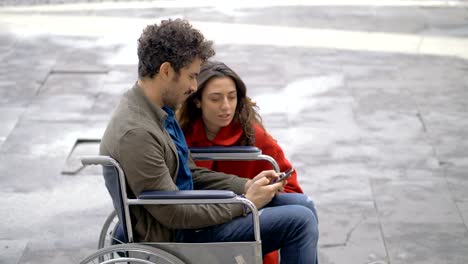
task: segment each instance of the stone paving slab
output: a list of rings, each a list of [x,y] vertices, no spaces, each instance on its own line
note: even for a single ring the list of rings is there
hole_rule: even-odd
[[[447,181],[448,187],[453,197],[456,202],[468,202],[468,167],[463,167],[447,166],[444,171],[445,177]],[[465,207],[465,211],[460,209],[463,215],[463,212],[468,214],[468,212]],[[468,223],[465,218],[465,223]]]
[[[104,124],[93,122],[88,123],[86,122],[79,123],[67,122],[44,122],[43,120],[35,121],[27,121],[21,120],[16,126],[2,146],[0,153],[5,154],[18,154],[29,155],[39,157],[63,158],[67,154],[69,149],[74,143],[77,137],[81,136],[86,137],[95,137],[101,134]],[[34,130],[34,136],[31,135]]]
[[[468,242],[467,237],[467,230],[463,219],[460,219],[460,213],[464,210],[453,203],[453,192],[450,192],[442,169],[437,171],[419,170],[410,170],[399,176],[400,180],[393,177],[385,179],[373,179],[372,184],[375,200],[382,226],[385,241],[390,257],[390,263],[463,263],[467,260],[464,251]]]
[[[468,256],[466,256],[466,249],[468,245],[466,226],[462,224],[444,223],[433,223],[424,222],[420,223],[383,223],[386,244],[390,258],[390,263],[394,264],[411,263],[419,264],[426,263],[449,263],[453,264],[464,263],[468,262]]]
[[[342,162],[338,163],[323,163],[320,165],[315,164],[311,166],[309,165],[305,166],[300,163],[301,159],[293,159],[303,166],[295,166],[300,173],[299,183],[305,186],[309,186],[306,191],[318,204],[325,203],[329,203],[333,202],[338,203],[349,201],[372,201],[373,197],[372,190],[369,181],[370,176],[368,171],[360,164],[354,163],[346,163]],[[305,156],[309,158],[311,156]]]
[[[327,202],[322,202],[317,206],[320,213],[320,228],[321,232],[320,236],[320,255],[321,263],[327,264],[338,263],[349,263],[350,259],[354,263],[369,263],[380,264],[387,263],[387,254],[384,246],[378,217],[376,213],[376,209],[372,201],[353,201],[345,202],[341,201],[337,203]]]
[[[2,147],[1,146],[15,126],[18,120],[24,111],[24,109],[20,107],[0,107],[0,112],[4,113],[0,116],[0,148]]]
[[[60,172],[65,161],[66,156],[56,157],[55,158],[49,157],[39,156],[24,154],[0,153],[0,157],[2,161],[0,164],[0,179],[2,182],[2,190],[10,192],[10,194],[34,191],[36,189],[45,188],[49,188],[59,183],[62,177],[63,176],[57,174]],[[27,211],[24,212],[28,214]]]
[[[0,264],[14,264],[19,262],[21,257],[23,254],[28,242],[28,240],[0,240],[0,256],[2,256],[0,259]]]
[[[0,195],[0,199],[10,201],[0,208],[4,228],[0,229],[0,236],[4,239],[27,241],[27,247],[22,251],[20,263],[77,263],[86,256],[96,251],[99,232],[105,219],[112,209],[112,204],[104,185],[103,178],[96,174],[83,177],[73,177],[54,174],[58,176],[53,185],[38,187],[24,191],[13,190],[9,191],[3,191]],[[7,252],[9,257],[15,257],[16,253]],[[24,182],[32,180],[28,177]],[[53,174],[49,172],[49,177]]]
[[[468,159],[466,154],[466,150],[468,146],[468,139],[466,136],[468,132],[468,121],[465,117],[467,112],[444,110],[439,111],[432,109],[428,114],[424,115],[424,119],[428,132],[428,140],[434,145],[437,155],[445,164],[463,167],[468,167]]]
[[[448,189],[447,184],[444,178],[437,177],[431,177],[430,172],[419,179],[402,180],[373,179],[372,184],[376,205],[379,209],[379,213],[384,222],[424,223],[453,224],[463,224],[456,206],[453,202],[452,196]]]
[[[465,226],[468,230],[468,202],[457,202],[457,207],[458,207],[463,219],[464,219]]]

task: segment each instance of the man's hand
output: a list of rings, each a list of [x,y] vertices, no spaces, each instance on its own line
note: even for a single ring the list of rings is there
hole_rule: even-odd
[[[246,183],[246,198],[250,200],[258,209],[260,209],[270,202],[277,192],[283,189],[283,188],[287,181],[276,182],[278,183],[271,184],[274,180],[278,178],[279,174],[271,170],[269,171],[263,171],[251,180]]]
[[[270,180],[270,182],[274,182],[279,177],[279,173],[277,173],[273,170],[266,170],[261,172],[252,179],[248,180],[246,184],[245,183],[244,193],[247,193],[251,185],[256,181],[263,178],[266,178]]]

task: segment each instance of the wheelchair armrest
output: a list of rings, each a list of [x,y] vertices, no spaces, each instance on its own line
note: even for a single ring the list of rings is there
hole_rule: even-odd
[[[256,147],[252,146],[234,146],[228,147],[216,146],[213,146],[209,147],[191,147],[189,148],[192,153],[198,153],[196,154],[203,153],[243,153],[241,154],[249,153],[260,154],[262,153],[260,149]]]
[[[231,191],[217,190],[182,190],[180,191],[145,191],[141,193],[138,197],[138,199],[155,199],[162,200],[169,199],[173,200],[186,199],[228,199],[236,197],[235,193]]]
[[[181,191],[147,191],[141,192],[139,196],[135,199],[126,199],[123,201],[129,205],[138,205],[173,204],[171,205],[180,204],[242,204],[250,209],[253,219],[255,240],[260,242],[260,231],[259,214],[257,208],[251,201],[244,197],[238,196],[233,191],[219,190],[183,190]],[[128,224],[130,220],[127,220],[127,226]],[[132,234],[128,236],[132,238]],[[127,228],[131,228],[129,225]]]

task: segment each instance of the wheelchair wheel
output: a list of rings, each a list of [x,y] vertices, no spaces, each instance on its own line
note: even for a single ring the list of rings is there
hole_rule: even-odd
[[[98,249],[99,249],[110,246],[116,243],[114,235],[115,228],[118,222],[117,212],[114,209],[106,219],[100,233],[98,244]]]
[[[91,255],[80,262],[80,264],[95,264],[99,263],[104,264],[113,264],[117,263],[121,264],[125,263],[138,264],[183,264],[185,263],[175,256],[167,252],[157,248],[146,245],[136,244],[122,244],[120,245],[115,245],[101,249]]]

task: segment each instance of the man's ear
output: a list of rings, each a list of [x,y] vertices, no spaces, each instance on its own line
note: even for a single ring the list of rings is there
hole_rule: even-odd
[[[171,75],[173,71],[173,69],[170,63],[171,62],[165,62],[163,63],[162,63],[159,70],[159,74],[164,78],[169,78]]]

